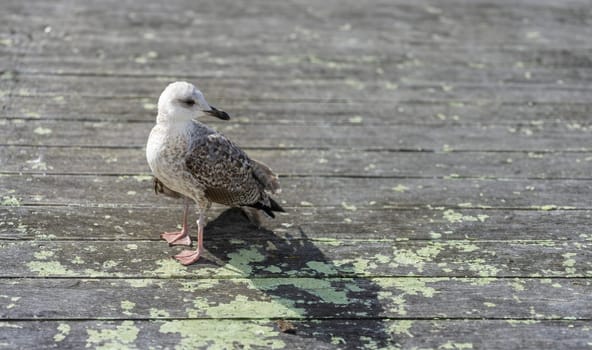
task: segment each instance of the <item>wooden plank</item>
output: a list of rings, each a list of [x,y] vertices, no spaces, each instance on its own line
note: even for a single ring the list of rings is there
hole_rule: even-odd
[[[148,42],[138,46],[131,52],[123,49],[137,39],[120,40],[105,53],[102,49],[113,42],[113,38],[100,36],[91,38],[78,38],[82,41],[88,40],[92,43],[76,49],[83,51],[66,56],[68,42],[52,47],[55,42],[50,41],[38,55],[19,59],[19,74],[37,76],[42,75],[102,77],[107,76],[139,76],[169,78],[183,77],[187,79],[230,78],[251,80],[263,78],[271,79],[281,77],[292,80],[309,79],[338,79],[346,77],[368,83],[372,81],[369,76],[375,77],[379,87],[390,90],[403,89],[410,84],[429,84],[440,89],[450,89],[468,84],[498,85],[502,83],[511,84],[543,85],[556,90],[585,88],[584,82],[592,74],[587,70],[576,70],[577,59],[586,60],[591,53],[578,47],[569,54],[563,49],[551,49],[533,48],[534,52],[519,50],[490,49],[436,48],[415,51],[411,59],[407,53],[397,50],[363,55],[349,52],[336,55],[319,50],[309,54],[298,52],[277,52],[277,47],[244,53],[241,57],[226,47],[216,48],[220,56],[197,54],[186,56],[185,52],[199,52],[204,43],[197,43],[181,49],[186,51],[179,52],[180,40],[184,44],[189,40],[177,37]],[[109,58],[97,57],[97,50]],[[126,56],[118,56],[117,50],[124,52]],[[199,62],[199,72],[195,68],[195,61]]]
[[[157,319],[163,316],[150,310],[165,310],[170,318],[237,319],[249,319],[253,320],[275,318],[305,319],[310,318],[342,319],[347,318],[365,319],[384,318],[450,318],[473,319],[494,318],[591,320],[592,311],[584,306],[592,302],[589,290],[592,283],[591,279],[482,279],[460,278],[407,278],[351,278],[317,279],[309,278],[191,279],[29,279],[25,278],[0,280],[2,295],[0,317],[5,320],[55,319],[68,320],[98,318],[117,319]],[[179,264],[175,264],[169,268],[177,269]]]
[[[574,129],[562,124],[551,126],[525,127],[461,125],[451,127],[445,124],[437,125],[408,125],[404,126],[378,125],[302,125],[232,124],[228,123],[219,125],[218,129],[230,138],[243,146],[273,148],[334,148],[388,150],[419,150],[442,151],[458,150],[477,151],[523,151],[538,152],[547,150],[562,151],[592,151],[591,129],[584,127]],[[3,145],[13,145],[111,147],[144,147],[150,131],[154,123],[152,121],[144,123],[80,122],[49,120],[30,120],[26,122],[18,119],[1,122],[5,125],[0,130],[0,137]]]
[[[506,210],[454,209],[374,210],[360,209],[348,212],[341,207],[333,208],[290,208],[289,213],[265,222],[264,229],[258,230],[236,209],[224,209],[215,206],[209,213],[209,224],[205,230],[208,241],[241,239],[251,241],[270,239],[270,230],[277,239],[292,240],[323,240],[330,239],[398,241],[405,240],[432,240],[436,241],[475,240],[503,241],[507,240],[534,241],[557,241],[589,241],[592,235],[589,223],[592,215],[590,210]],[[34,240],[41,243],[46,240],[105,241],[116,240],[135,241],[159,240],[159,233],[166,230],[172,230],[180,224],[182,209],[180,204],[174,207],[170,201],[167,208],[127,208],[48,206],[0,206],[0,240]],[[195,214],[191,212],[190,225],[192,233],[196,233]]]
[[[535,129],[542,124],[555,124],[563,123],[573,128],[588,126],[588,117],[592,111],[592,103],[532,103],[527,101],[516,103],[511,103],[489,100],[474,101],[418,100],[373,102],[371,108],[364,102],[342,102],[328,103],[310,102],[229,100],[217,101],[208,95],[212,103],[228,111],[233,117],[231,123],[276,124],[345,124],[366,125],[447,124],[452,126],[474,123],[491,125],[528,126]],[[0,98],[6,108],[3,113],[4,117],[20,119],[47,119],[76,120],[94,122],[108,121],[125,122],[149,122],[155,120],[157,94],[143,98],[131,98],[124,103],[117,99],[94,97],[82,97],[74,95],[58,96],[50,99],[31,96],[13,96]],[[223,124],[212,120],[208,122],[216,125]]]
[[[589,87],[583,84],[572,87],[562,87],[554,82],[550,85],[543,84],[534,89],[535,83],[528,82],[522,83],[455,83],[453,89],[442,88],[442,83],[438,82],[411,81],[405,84],[406,89],[391,90],[386,87],[384,81],[362,80],[352,77],[287,80],[283,77],[245,79],[229,77],[199,78],[199,87],[215,102],[222,106],[227,99],[259,101],[320,102],[344,101],[364,102],[370,105],[376,102],[388,102],[409,100],[422,96],[426,99],[445,99],[450,101],[491,100],[494,95],[496,100],[506,102],[523,102],[588,103]],[[91,79],[86,76],[76,76],[22,75],[13,94],[19,96],[58,97],[74,93],[82,97],[97,97],[122,99],[154,97],[158,96],[166,84],[176,79],[165,77],[156,77],[134,76],[129,77],[109,76],[98,76]]]
[[[293,177],[281,179],[283,192],[279,200],[287,207],[341,207],[346,211],[354,211],[359,208],[376,209],[434,207],[503,208],[549,210],[560,208],[573,209],[587,209],[592,207],[592,200],[588,194],[592,187],[592,180],[527,180],[459,179],[454,178],[438,179],[407,179],[312,177]],[[152,207],[166,206],[172,202],[162,196],[155,196],[150,177],[104,176],[71,176],[1,175],[3,186],[0,190],[0,197],[10,205],[42,205]]]
[[[456,84],[482,84],[497,85],[501,83],[545,84],[558,89],[585,87],[584,81],[590,77],[590,71],[580,69],[589,66],[590,50],[580,47],[570,49],[541,47],[524,43],[533,49],[525,52],[524,47],[466,47],[418,46],[410,53],[399,49],[391,44],[378,51],[371,49],[361,53],[355,47],[351,51],[337,52],[332,48],[320,47],[304,52],[296,50],[293,46],[276,43],[264,46],[248,38],[228,38],[233,43],[218,45],[208,39],[190,38],[181,32],[167,33],[159,32],[157,36],[149,40],[138,40],[137,35],[123,37],[102,32],[101,34],[68,36],[68,40],[45,40],[41,37],[41,43],[33,56],[26,56],[19,60],[19,74],[45,75],[126,76],[205,78],[233,78],[249,79],[282,77],[290,80],[340,78],[360,79],[366,83],[377,80],[385,87],[404,86],[410,83],[424,83],[441,84],[439,88],[453,89]],[[77,43],[76,50],[72,52],[72,40]],[[203,52],[205,44],[211,51]],[[195,69],[195,62],[199,62],[199,70]]]
[[[19,242],[0,244],[0,256],[4,262],[0,278],[69,277],[143,278],[147,277],[170,278],[186,278],[190,277],[220,279],[240,277],[249,278],[316,277],[320,278],[392,276],[469,277],[592,277],[592,242],[516,241],[491,242],[475,241],[446,241],[442,242],[377,240],[352,240],[334,239],[317,241],[303,240],[298,241],[281,239],[268,230],[263,240],[253,241],[246,235],[239,235],[227,241],[211,239],[212,235],[206,235],[205,245],[207,253],[194,267],[184,268],[170,257],[186,247],[171,248],[164,242],[129,241]]]
[[[587,223],[590,219],[590,211],[558,210],[546,211],[542,210],[524,211],[459,209],[437,210],[368,210],[344,211],[340,208],[303,208],[292,208],[289,214],[266,222],[265,226],[280,237],[288,239],[319,239],[330,238],[353,239],[397,239],[428,240],[441,238],[448,240],[468,239],[475,240],[571,240],[586,239],[590,235]],[[157,232],[175,227],[179,224],[181,207],[161,208],[140,208],[128,209],[123,216],[121,209],[77,207],[73,214],[72,207],[1,207],[0,237],[4,239],[69,240],[150,240],[158,239]],[[268,233],[255,230],[239,211],[233,209],[225,210],[215,208],[210,214],[210,239],[228,239],[250,237],[254,239],[264,239]],[[66,219],[69,225],[62,225]]]
[[[252,38],[251,34],[266,34],[280,44],[295,27],[309,30],[301,33],[302,39],[317,47],[322,46],[322,41],[330,30],[338,38],[326,42],[326,46],[337,50],[344,47],[371,47],[377,50],[379,45],[391,36],[387,31],[393,30],[393,23],[400,23],[394,28],[399,39],[414,42],[464,42],[471,45],[498,44],[515,45],[528,43],[541,46],[549,42],[564,46],[581,47],[585,44],[589,30],[584,19],[573,14],[587,10],[585,2],[574,2],[567,6],[554,6],[550,4],[504,2],[495,4],[479,2],[457,6],[446,6],[442,9],[427,1],[414,4],[377,1],[370,6],[363,6],[353,1],[346,4],[332,2],[322,6],[309,0],[283,4],[254,3],[247,7],[228,3],[218,8],[209,1],[198,6],[186,1],[176,1],[169,8],[155,3],[141,7],[126,1],[125,5],[133,15],[122,14],[114,10],[118,2],[98,6],[86,5],[37,5],[35,10],[9,19],[16,23],[25,18],[29,20],[28,27],[58,23],[63,20],[64,26],[73,32],[97,32],[100,28],[109,33],[125,30],[131,35],[139,34],[140,30],[157,26],[161,32],[171,31],[179,32],[184,28],[194,26],[204,31],[192,38],[228,38],[227,31],[233,24],[245,29],[234,34],[240,38]],[[547,31],[542,38],[524,35],[528,28],[552,29],[559,26],[563,30]],[[372,40],[356,40],[351,45],[338,44],[337,39],[345,39],[347,33],[355,38],[376,38]],[[278,32],[271,35],[263,30],[275,23]],[[351,23],[351,30],[338,30],[344,23]],[[525,27],[520,19],[527,18],[531,27]],[[52,22],[42,16],[55,13]],[[16,14],[22,13],[22,6],[14,5],[17,9]],[[468,27],[472,28],[470,32],[460,30]],[[565,22],[565,16],[574,20]],[[283,45],[290,44],[289,40],[284,40]],[[240,16],[246,12],[251,16]],[[414,27],[412,23],[423,23]],[[185,8],[183,13],[177,8]],[[67,16],[74,13],[79,16]],[[101,15],[95,13],[100,9]]]
[[[356,151],[335,149],[329,150],[314,150],[316,160],[311,159],[311,151],[296,149],[289,150],[255,149],[247,149],[249,156],[272,165],[274,170],[282,176],[355,176],[378,177],[444,177],[448,176],[502,178],[556,178],[589,179],[592,169],[592,153],[582,152],[573,153],[557,152],[548,153],[538,152],[445,152],[441,153],[421,152]],[[32,147],[0,146],[0,157],[3,161],[1,173],[52,174],[142,175],[149,172],[146,161],[136,149],[120,148]]]
[[[0,348],[10,349],[11,344],[20,344],[25,348],[45,348],[58,347],[64,349],[107,346],[112,347],[167,349],[178,347],[205,348],[265,347],[270,348],[305,349],[362,348],[372,346],[402,348],[446,348],[531,349],[535,350],[543,348],[582,349],[588,347],[591,326],[589,321],[477,320],[307,320],[294,320],[288,321],[295,326],[295,333],[281,333],[277,321],[269,320],[254,321],[248,320],[195,320],[174,319],[154,321],[133,320],[123,321],[76,321],[68,320],[56,321],[0,322]]]

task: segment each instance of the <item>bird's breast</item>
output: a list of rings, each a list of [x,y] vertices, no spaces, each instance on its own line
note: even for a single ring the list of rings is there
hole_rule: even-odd
[[[171,130],[155,127],[152,131],[149,137],[146,150],[146,155],[148,163],[153,173],[168,186],[170,181],[174,181],[176,176],[183,170],[185,159],[184,159],[187,148],[187,139],[183,133],[176,132],[176,130]]]

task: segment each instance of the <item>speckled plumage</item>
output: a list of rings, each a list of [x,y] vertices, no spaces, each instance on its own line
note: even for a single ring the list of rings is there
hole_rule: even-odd
[[[258,169],[266,166],[249,158],[245,152],[227,138],[206,125],[194,120],[190,120],[180,129],[174,126],[168,126],[156,125],[153,130],[149,139],[149,145],[157,148],[157,156],[148,160],[155,176],[169,189],[182,194],[199,202],[204,201],[209,201],[231,206],[253,205],[258,202],[266,206],[270,206],[270,198],[266,190],[274,193],[278,191],[279,187],[272,184],[278,180],[264,170]]]
[[[149,136],[146,153],[149,165],[155,177],[155,190],[174,197],[182,195],[195,201],[201,214],[198,223],[198,237],[202,234],[205,223],[205,213],[213,202],[231,206],[248,206],[262,210],[270,216],[274,216],[273,211],[284,211],[270,196],[271,193],[278,193],[280,189],[277,176],[264,164],[249,158],[245,152],[222,134],[195,119],[199,115],[211,114],[222,119],[229,119],[227,114],[209,105],[199,90],[189,83],[177,82],[168,86],[159,97],[157,122]],[[202,238],[198,238],[198,250],[190,260],[188,251],[176,256],[183,264],[193,263],[199,256]],[[171,244],[180,237],[166,238]]]

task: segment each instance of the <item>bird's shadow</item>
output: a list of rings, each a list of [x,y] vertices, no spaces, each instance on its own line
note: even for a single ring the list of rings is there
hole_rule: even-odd
[[[378,298],[379,287],[370,278],[356,278],[351,272],[353,268],[351,262],[334,262],[301,230],[297,230],[290,234],[284,232],[277,234],[270,230],[252,225],[239,208],[232,208],[225,211],[206,226],[204,246],[208,252],[204,257],[230,269],[237,270],[250,280],[250,284],[265,299],[281,306],[281,311],[275,325],[280,331],[283,337],[300,337],[332,347],[365,347],[369,341],[380,348],[392,344],[391,334],[387,334],[385,326],[379,319],[384,316],[384,311]]]

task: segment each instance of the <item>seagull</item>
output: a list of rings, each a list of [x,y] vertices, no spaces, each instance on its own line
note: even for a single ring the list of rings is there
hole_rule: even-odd
[[[231,119],[227,113],[210,105],[200,90],[189,82],[175,82],[168,85],[161,94],[158,100],[158,112],[155,124],[147,140],[146,155],[149,166],[155,178],[155,191],[173,197],[184,197],[183,229],[178,232],[165,232],[160,236],[172,245],[191,245],[191,240],[188,234],[187,218],[190,200],[195,201],[199,214],[198,223],[197,244],[196,250],[185,250],[173,257],[184,265],[189,265],[197,261],[204,250],[203,245],[203,233],[207,218],[207,212],[213,202],[233,207],[244,207],[247,213],[261,211],[271,218],[275,217],[274,212],[284,212],[284,209],[270,196],[281,192],[277,175],[266,165],[249,157],[242,149],[222,134],[197,120],[196,118],[209,115],[224,120]]]

